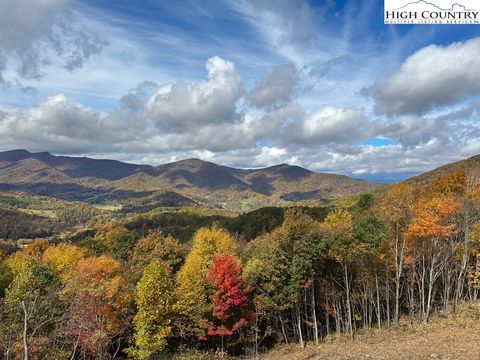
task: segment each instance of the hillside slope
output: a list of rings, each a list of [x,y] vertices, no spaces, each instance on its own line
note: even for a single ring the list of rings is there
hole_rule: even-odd
[[[478,304],[463,304],[456,318],[435,318],[430,324],[423,324],[415,323],[412,328],[407,318],[400,328],[388,330],[384,329],[380,330],[374,329],[370,332],[366,330],[361,330],[353,342],[347,337],[327,339],[317,347],[310,343],[304,351],[296,344],[285,346],[280,346],[259,358],[266,360],[326,360],[363,359],[382,360],[386,359],[405,360],[447,359],[456,360],[480,360],[480,308]]]
[[[102,160],[80,157],[55,156],[47,152],[31,153],[25,150],[0,152],[0,189],[5,191],[20,190],[69,200],[80,200],[89,202],[108,201],[122,201],[127,199],[147,196],[155,192],[175,192],[195,203],[207,206],[242,211],[269,205],[289,204],[299,202],[306,204],[310,202],[316,203],[375,189],[380,185],[371,182],[349,178],[345,176],[317,173],[300,167],[283,164],[262,169],[238,169],[219,165],[197,159],[189,159],[157,166],[131,164],[113,160]]]
[[[476,155],[466,159],[444,165],[419,175],[411,178],[406,181],[409,182],[413,182],[417,184],[422,186],[431,184],[436,180],[441,177],[452,173],[458,170],[465,170],[477,176],[480,174],[480,155]]]

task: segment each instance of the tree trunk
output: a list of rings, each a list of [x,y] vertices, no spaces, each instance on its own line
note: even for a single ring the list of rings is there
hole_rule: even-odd
[[[376,293],[376,306],[377,320],[378,328],[380,331],[381,327],[381,317],[380,298],[379,289],[378,278],[377,273],[375,268],[375,275]]]
[[[464,227],[463,231],[464,235],[463,242],[463,250],[461,268],[458,275],[455,293],[454,307],[453,311],[455,312],[458,305],[460,299],[463,294],[463,288],[464,282],[465,272],[467,265],[469,255],[468,252],[469,248],[468,247],[468,243],[470,231],[469,220],[469,212],[467,207],[464,222]]]
[[[346,288],[346,292],[347,300],[346,298],[347,311],[347,315],[348,317],[347,322],[350,333],[351,340],[353,341],[354,337],[353,331],[352,320],[351,300],[350,297],[350,286],[348,276],[348,271],[347,264],[348,263],[344,262],[344,277]]]
[[[399,226],[397,221],[396,226],[395,253],[396,260],[395,263],[395,310],[394,319],[396,324],[399,325],[400,299],[401,280],[403,268],[405,242],[404,240],[400,241],[399,230]]]
[[[299,339],[300,346],[303,348],[305,347],[302,331],[302,323],[301,318],[300,305],[299,300],[296,305],[296,314]]]
[[[328,310],[329,308],[328,295],[326,295],[325,311],[326,327],[326,331],[328,337],[330,334],[330,318]]]
[[[24,359],[24,360],[28,360],[28,342],[27,338],[28,324],[28,312],[25,303],[25,301],[21,301],[21,306],[24,314],[24,318],[23,337]]]
[[[390,313],[390,283],[388,273],[388,271],[387,270],[386,277],[386,312],[387,328],[390,329],[390,320],[391,322]]]
[[[316,313],[316,309],[315,292],[314,280],[313,279],[312,286],[312,311],[313,321],[314,335],[314,339],[317,346],[319,345],[318,329],[318,325]]]
[[[289,344],[285,329],[284,322],[282,317],[281,315],[279,316],[281,327],[282,332],[284,339],[284,340],[287,345]]]

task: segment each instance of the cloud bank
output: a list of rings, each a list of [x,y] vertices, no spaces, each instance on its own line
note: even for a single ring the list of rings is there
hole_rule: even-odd
[[[275,68],[250,89],[246,88],[233,62],[216,56],[205,60],[205,78],[196,82],[178,82],[159,84],[149,81],[144,82],[120,99],[115,109],[109,112],[101,112],[60,94],[50,97],[33,107],[21,109],[4,106],[0,108],[0,147],[6,149],[23,147],[33,150],[46,150],[66,154],[88,154],[156,164],[181,158],[195,156],[231,165],[244,167],[265,166],[287,161],[317,170],[360,175],[389,172],[406,174],[428,169],[438,163],[454,160],[479,149],[480,128],[477,121],[479,101],[464,105],[464,97],[449,97],[447,101],[461,107],[435,114],[403,114],[396,103],[385,101],[374,95],[374,101],[389,110],[386,117],[369,116],[363,108],[329,105],[323,105],[312,111],[305,110],[298,101],[298,69],[293,65],[281,65]],[[408,58],[398,71],[386,80],[386,84],[397,84],[399,75],[412,67],[412,57],[421,68],[425,66],[417,55],[433,49],[429,47]],[[460,74],[463,63],[451,63],[450,71]],[[445,103],[431,102],[427,109],[444,108]],[[467,51],[473,45],[470,41],[462,44]]]

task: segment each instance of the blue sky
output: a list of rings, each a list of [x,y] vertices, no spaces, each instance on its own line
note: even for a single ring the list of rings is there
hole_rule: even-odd
[[[382,181],[395,181],[480,152],[478,112],[480,89],[480,26],[473,25],[383,25],[383,1],[223,0],[142,1],[136,0],[99,1],[87,0],[6,0],[5,11],[0,11],[0,134],[0,150],[19,148],[61,154],[116,158],[120,160],[155,164],[190,157],[197,157],[231,166],[256,167],[288,162],[319,171],[332,172]]]

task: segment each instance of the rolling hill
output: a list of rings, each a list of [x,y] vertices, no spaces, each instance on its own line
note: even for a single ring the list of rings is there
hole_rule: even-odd
[[[151,197],[156,194],[168,194],[169,203],[173,204],[175,200],[173,193],[178,194],[178,199],[183,203],[191,202],[206,206],[241,211],[269,205],[290,204],[294,202],[309,203],[316,203],[375,189],[381,185],[362,180],[352,179],[345,176],[313,172],[300,167],[283,164],[261,169],[238,169],[219,165],[197,159],[189,159],[157,166],[131,164],[113,160],[101,160],[81,157],[56,156],[47,152],[33,153],[23,150],[0,152],[0,191],[22,191],[69,200],[78,200],[94,203],[122,202],[132,199]]]
[[[478,177],[479,177],[480,173],[480,155],[476,155],[465,159],[444,165],[439,167],[432,170],[411,178],[406,181],[408,182],[412,182],[418,185],[423,186],[428,186],[441,177],[449,174],[459,170],[465,170]]]

